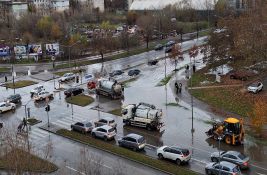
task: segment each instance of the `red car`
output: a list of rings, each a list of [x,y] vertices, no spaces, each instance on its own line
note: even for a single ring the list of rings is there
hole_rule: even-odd
[[[96,82],[92,81],[90,81],[89,83],[88,81],[87,88],[90,90],[97,88],[96,87]]]

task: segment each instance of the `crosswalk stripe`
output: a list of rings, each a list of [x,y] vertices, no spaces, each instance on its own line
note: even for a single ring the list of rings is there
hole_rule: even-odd
[[[70,122],[66,122],[61,120],[57,120],[59,121],[56,121],[56,123],[58,123],[68,126],[69,128],[72,123]]]
[[[72,123],[76,121],[68,118],[65,118],[60,120],[63,121],[67,123]]]
[[[33,128],[35,129],[31,130],[32,131],[40,133],[47,135],[49,135],[49,133],[48,132],[38,128]]]
[[[70,117],[66,117],[66,119],[70,120],[74,120],[82,122],[86,120],[85,118],[82,118],[74,116],[72,117],[74,118]]]
[[[36,135],[31,135],[33,134],[29,135],[29,139],[32,141],[41,139],[40,138],[40,137]]]
[[[70,127],[68,127],[65,125],[59,123],[53,122],[51,123],[58,126],[59,126],[66,129],[70,129]]]
[[[47,136],[48,135],[36,132],[30,132],[29,136],[30,136],[34,135],[40,137],[38,138],[43,138]]]

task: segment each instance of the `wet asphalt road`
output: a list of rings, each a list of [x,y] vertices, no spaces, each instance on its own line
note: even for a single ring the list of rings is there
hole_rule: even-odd
[[[97,104],[96,102],[86,107],[73,106],[73,114],[70,106],[65,103],[63,93],[55,93],[55,98],[50,102],[51,106],[50,118],[51,122],[58,125],[69,129],[70,124],[83,119],[94,120],[104,116],[111,116],[116,119],[118,126],[118,137],[132,132],[144,135],[149,145],[145,150],[145,154],[156,157],[155,151],[156,147],[163,145],[176,145],[190,149],[193,154],[192,160],[188,166],[191,169],[204,174],[205,164],[209,162],[209,156],[211,152],[218,151],[218,143],[212,140],[207,139],[205,133],[211,126],[204,121],[219,117],[209,113],[201,109],[194,108],[194,125],[195,133],[191,135],[191,109],[190,105],[183,101],[179,100],[179,106],[166,106],[167,103],[171,103],[176,101],[172,89],[169,85],[160,87],[156,87],[157,83],[164,77],[165,68],[163,59],[156,67],[149,67],[145,65],[138,67],[142,72],[141,76],[135,81],[128,84],[125,90],[125,99],[122,104],[145,102],[152,103],[157,107],[163,109],[165,126],[165,131],[162,133],[149,132],[143,129],[131,127],[122,127],[122,121],[119,117],[104,113],[95,111],[89,109]],[[251,169],[242,173],[251,175],[260,174],[267,174],[267,169],[266,146],[255,143],[252,139],[247,138],[243,146],[233,147],[221,143],[221,150],[238,150],[250,156],[251,160]],[[65,148],[71,150],[79,149],[79,147],[75,148],[76,143],[68,144],[63,147],[56,136],[51,136],[54,137],[56,148],[54,152],[55,156],[63,160],[71,160],[75,156],[68,154],[61,155]],[[6,113],[2,115],[1,120],[16,128],[18,121],[24,117],[24,107],[18,107],[18,109],[14,114],[10,113]],[[35,116],[43,121],[41,125],[47,122],[47,116],[44,110],[44,104],[37,105],[30,101],[28,107],[30,107],[32,116]],[[121,101],[115,101],[111,103],[109,99],[101,98],[99,104],[105,108],[108,107],[115,108],[121,105]],[[22,104],[26,104],[30,99],[29,91],[35,86],[23,88],[17,90],[23,97]],[[1,86],[0,91],[2,92],[0,96],[1,99],[13,93],[13,90],[2,88]],[[47,142],[47,136],[43,137],[39,137],[40,141],[34,136],[31,141],[39,144]],[[42,83],[48,91],[53,91],[53,81],[50,81]],[[170,61],[167,61],[167,74],[170,73],[174,66]],[[185,78],[182,70],[180,71],[172,80]],[[91,73],[94,69],[99,69],[99,64],[87,67]],[[180,62],[178,66],[182,66],[190,62],[187,55],[184,62]],[[116,66],[109,69],[119,69],[119,62]],[[66,88],[74,84],[70,83],[63,86]],[[78,166],[70,161],[74,168]],[[34,126],[31,132],[37,131]]]

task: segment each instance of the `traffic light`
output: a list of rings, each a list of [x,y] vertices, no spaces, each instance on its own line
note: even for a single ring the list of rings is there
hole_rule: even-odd
[[[48,105],[45,107],[45,111],[48,112],[50,111],[50,105]]]

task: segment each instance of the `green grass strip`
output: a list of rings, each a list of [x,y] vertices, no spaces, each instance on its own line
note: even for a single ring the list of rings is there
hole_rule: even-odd
[[[157,169],[167,172],[171,174],[180,175],[194,175],[198,174],[190,170],[176,165],[165,161],[157,160],[159,159],[154,159],[150,157],[124,148],[102,141],[103,140],[94,139],[82,134],[64,129],[59,129],[56,133],[62,136],[78,141],[83,143],[112,153],[132,160]]]
[[[8,88],[15,89],[25,87],[36,84],[38,83],[33,81],[27,80],[20,80],[22,81],[18,81],[14,82],[14,86],[13,83],[13,82],[5,84],[6,87]]]
[[[69,97],[66,99],[66,102],[72,104],[84,107],[85,106],[86,106],[94,102],[94,98],[91,97],[86,95],[79,95],[75,96]]]

